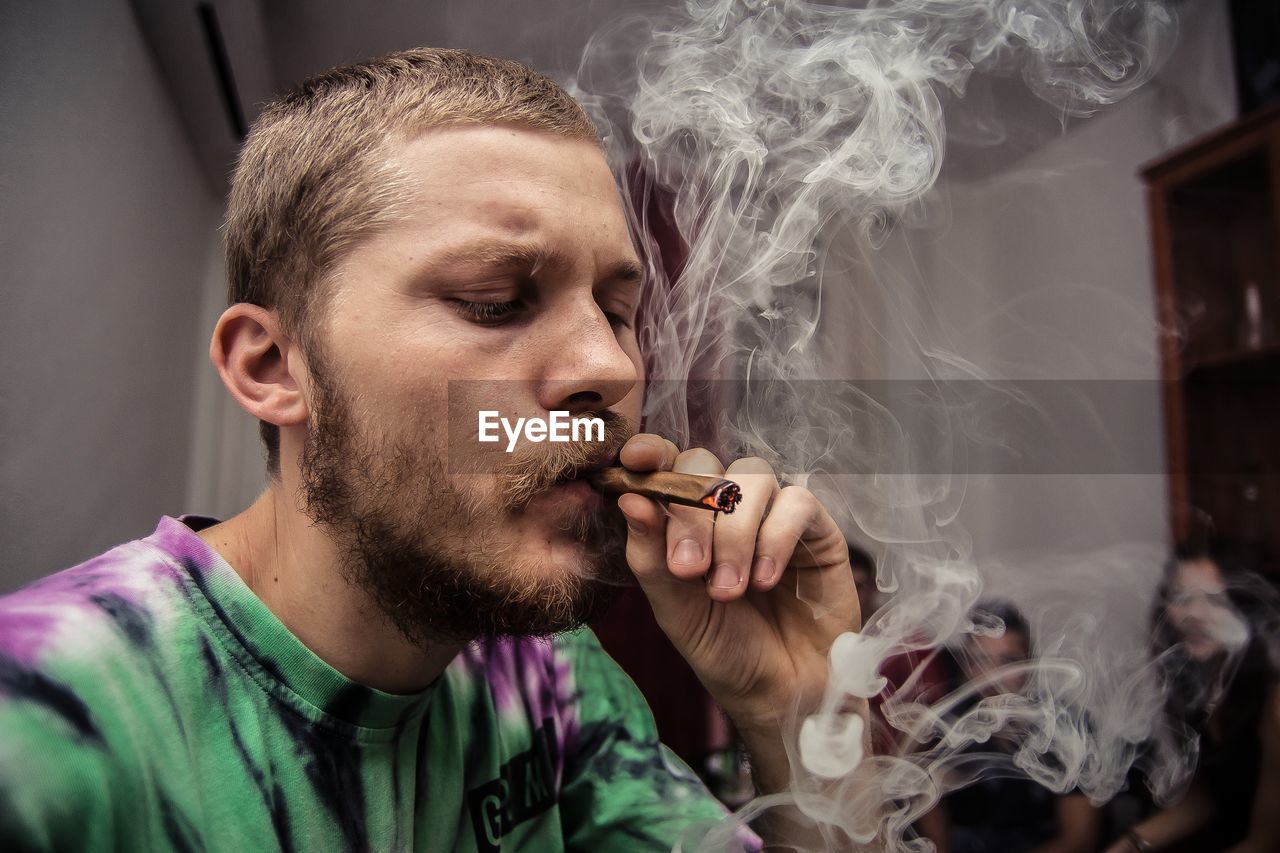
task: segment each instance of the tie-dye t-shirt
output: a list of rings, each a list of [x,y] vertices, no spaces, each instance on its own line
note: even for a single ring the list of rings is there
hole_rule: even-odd
[[[279,622],[230,567],[194,533],[209,520],[164,518],[153,534],[0,599],[0,850],[439,851],[549,850],[616,851],[668,849],[691,824],[723,818],[724,812],[683,764],[658,743],[651,714],[636,688],[585,629],[549,641],[505,640],[472,644],[426,692],[395,696],[351,682],[317,657]]]

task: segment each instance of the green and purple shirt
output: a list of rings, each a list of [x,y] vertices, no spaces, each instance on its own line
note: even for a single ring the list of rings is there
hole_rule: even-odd
[[[489,640],[469,645],[428,690],[414,695],[392,695],[350,681],[303,646],[248,588],[235,571],[194,532],[212,520],[163,518],[153,534],[0,599],[0,848],[21,850],[394,851],[615,851],[668,849],[691,825],[722,820],[724,811],[687,768],[658,742],[652,716],[636,688],[586,629],[549,640]]]

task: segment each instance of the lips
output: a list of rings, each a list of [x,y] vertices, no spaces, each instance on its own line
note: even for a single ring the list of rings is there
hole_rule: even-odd
[[[549,512],[553,515],[569,517],[584,510],[595,511],[603,506],[603,495],[588,480],[572,478],[559,481],[536,498],[531,505],[539,507],[541,512]]]

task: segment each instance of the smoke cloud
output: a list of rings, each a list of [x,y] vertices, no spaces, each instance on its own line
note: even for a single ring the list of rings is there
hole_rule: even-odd
[[[1025,452],[990,422],[991,398],[1034,415],[1041,408],[993,369],[964,355],[926,297],[883,261],[902,256],[903,231],[946,220],[945,199],[935,195],[952,116],[967,143],[1005,138],[988,93],[990,80],[1018,80],[1066,121],[1120,101],[1152,78],[1172,45],[1176,24],[1164,3],[1108,0],[886,0],[843,7],[789,0],[688,0],[666,13],[629,17],[595,35],[571,88],[596,119],[621,182],[634,232],[652,266],[641,328],[651,381],[644,426],[676,441],[765,457],[788,480],[817,490],[850,531],[880,544],[880,588],[891,595],[858,635],[845,635],[831,652],[832,680],[819,712],[794,719],[792,791],[754,801],[737,815],[741,821],[782,805],[794,805],[821,827],[826,849],[928,850],[907,828],[945,794],[983,775],[1025,774],[1058,792],[1078,789],[1100,803],[1122,790],[1135,765],[1159,798],[1175,796],[1195,765],[1190,733],[1162,729],[1158,721],[1171,683],[1169,660],[1152,659],[1147,638],[1166,551],[1150,544],[982,561],[958,518],[982,455],[992,448]],[[844,713],[849,697],[872,697],[885,685],[878,668],[889,656],[950,646],[962,659],[969,634],[999,634],[1002,623],[972,612],[979,598],[993,593],[1018,605],[1030,620],[1037,656],[930,704],[896,698],[883,707],[901,745],[887,754],[865,756],[861,718]],[[736,826],[729,824],[689,835],[684,849],[731,848]],[[962,380],[983,386],[987,402],[976,407],[929,390]],[[909,380],[896,392],[872,393],[852,380],[832,394],[829,381],[891,378]],[[854,329],[823,326],[824,310],[839,302],[862,320]],[[1000,730],[1017,732],[1015,753],[972,750]],[[879,354],[860,362],[834,357],[843,338],[857,337],[852,352]],[[1025,680],[1017,694],[992,688],[1014,674]],[[974,81],[978,101],[956,111]]]

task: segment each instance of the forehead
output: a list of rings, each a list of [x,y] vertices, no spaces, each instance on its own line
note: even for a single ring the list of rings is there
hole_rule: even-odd
[[[416,225],[431,228],[437,236],[484,229],[515,237],[571,230],[580,238],[606,243],[629,242],[617,188],[600,149],[592,142],[524,128],[505,126],[470,126],[432,130],[398,146],[388,156],[403,198]]]
[[[1212,560],[1204,559],[1194,559],[1179,563],[1175,577],[1175,589],[1181,591],[1194,591],[1212,593],[1220,592],[1225,589],[1220,570]]]
[[[1026,636],[1019,630],[1006,630],[1003,635],[997,637],[982,635],[976,635],[971,638],[974,643],[983,654],[990,657],[1025,656],[1028,646]]]

